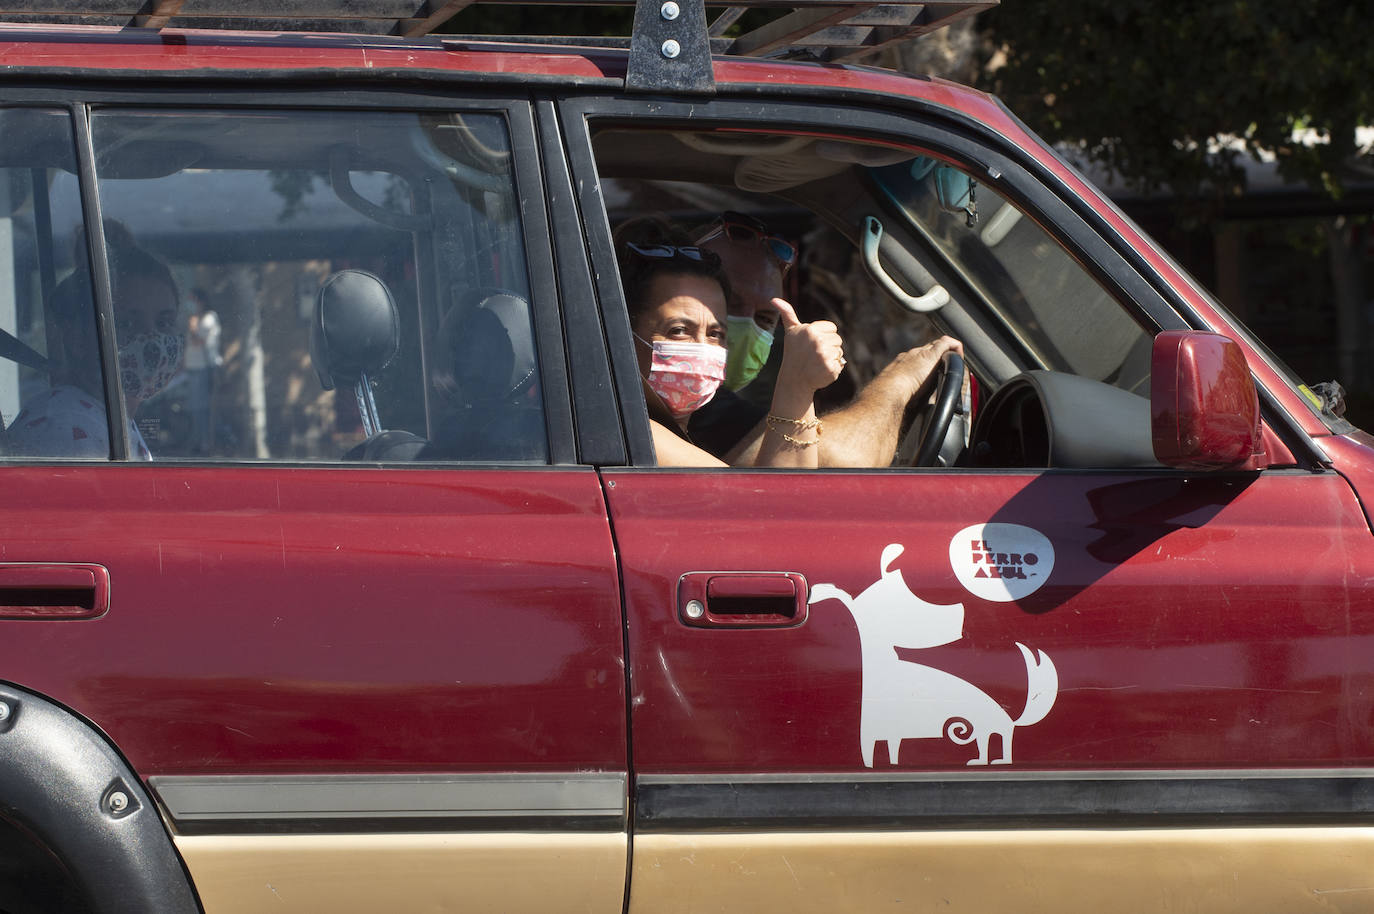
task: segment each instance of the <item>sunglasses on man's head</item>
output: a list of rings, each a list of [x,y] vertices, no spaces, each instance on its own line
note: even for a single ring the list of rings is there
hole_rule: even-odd
[[[768,233],[765,224],[745,214],[731,211],[723,214],[709,232],[699,240],[703,243],[724,234],[730,241],[737,243],[757,243],[762,245],[778,260],[786,267],[793,265],[797,257],[797,248],[779,236]]]
[[[642,245],[635,243],[625,243],[628,250],[642,257],[652,259],[672,259],[676,257],[680,257],[699,262],[709,262],[708,257],[714,260],[714,256],[709,252],[703,252],[698,246],[669,245],[663,244]]]

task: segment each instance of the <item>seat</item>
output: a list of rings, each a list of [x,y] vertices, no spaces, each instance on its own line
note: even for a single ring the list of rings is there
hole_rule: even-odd
[[[411,460],[425,444],[425,439],[406,431],[384,430],[371,389],[370,377],[384,370],[399,350],[399,317],[394,300],[384,283],[373,273],[349,268],[332,274],[321,285],[310,331],[310,355],[321,384],[325,390],[351,386],[355,393],[366,439],[343,456],[347,460]]]
[[[533,339],[528,300],[510,291],[485,289],[475,293],[467,299],[474,304],[455,306],[441,323],[430,381],[439,401],[445,405],[440,422],[434,423],[434,439],[417,455],[419,460],[547,460],[547,434],[537,384],[537,355]]]

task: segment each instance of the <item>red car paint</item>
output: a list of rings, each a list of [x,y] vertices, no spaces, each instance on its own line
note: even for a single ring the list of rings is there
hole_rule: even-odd
[[[907,546],[897,564],[911,592],[932,604],[965,604],[964,639],[946,647],[902,652],[906,659],[947,670],[987,691],[1015,713],[1026,699],[1026,670],[1014,642],[1047,652],[1059,669],[1059,697],[1049,718],[1016,734],[1016,767],[1059,769],[1201,768],[1366,765],[1374,761],[1374,736],[1365,724],[1374,708],[1374,676],[1366,649],[1374,643],[1374,597],[1345,587],[1374,567],[1374,546],[1354,493],[1339,477],[1277,472],[1257,476],[1169,478],[1113,473],[1085,477],[1005,473],[947,476],[856,474],[816,479],[768,474],[698,473],[694,499],[673,503],[671,535],[679,549],[663,554],[663,504],[686,483],[679,473],[608,472],[608,498],[621,552],[630,638],[632,717],[636,769],[650,774],[686,771],[837,771],[862,769],[855,713],[862,673],[855,626],[839,602],[813,604],[804,628],[701,629],[682,626],[673,607],[678,576],[685,572],[806,569],[810,586],[829,581],[856,595],[878,577],[879,552],[892,541]],[[949,566],[949,541],[966,524],[984,519],[1035,526],[1053,542],[1057,557],[1051,584],[1016,605],[978,600],[961,588]],[[906,741],[902,767],[963,769],[972,752],[947,740]],[[771,531],[768,548],[744,548],[762,523]]]
[[[25,495],[5,510],[12,525],[0,555],[6,563],[99,561],[110,570],[110,610],[91,621],[15,621],[0,646],[4,677],[78,710],[114,740],[141,774],[514,770],[625,770],[625,728],[619,598],[614,556],[596,475],[587,470],[392,473],[335,469],[96,467],[55,469],[7,467],[10,493]]]

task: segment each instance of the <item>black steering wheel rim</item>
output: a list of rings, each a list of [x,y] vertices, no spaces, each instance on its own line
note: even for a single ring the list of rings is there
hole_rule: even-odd
[[[930,414],[922,429],[920,441],[910,465],[919,467],[934,466],[961,399],[965,368],[963,357],[955,351],[945,351],[936,370],[937,388]]]

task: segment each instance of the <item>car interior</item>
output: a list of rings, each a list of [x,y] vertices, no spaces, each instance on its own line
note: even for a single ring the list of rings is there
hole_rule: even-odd
[[[1150,439],[1149,384],[1151,342],[1155,331],[1085,270],[1066,247],[986,182],[975,179],[953,162],[906,148],[858,141],[745,131],[661,130],[614,126],[594,132],[594,149],[612,224],[651,211],[691,230],[729,208],[758,215],[784,235],[801,243],[801,264],[790,290],[802,319],[832,318],[841,329],[851,364],[836,387],[849,396],[898,353],[944,332],[962,340],[975,381],[972,427],[956,422],[926,465],[994,467],[1157,467]],[[893,465],[913,463],[909,434]]]

